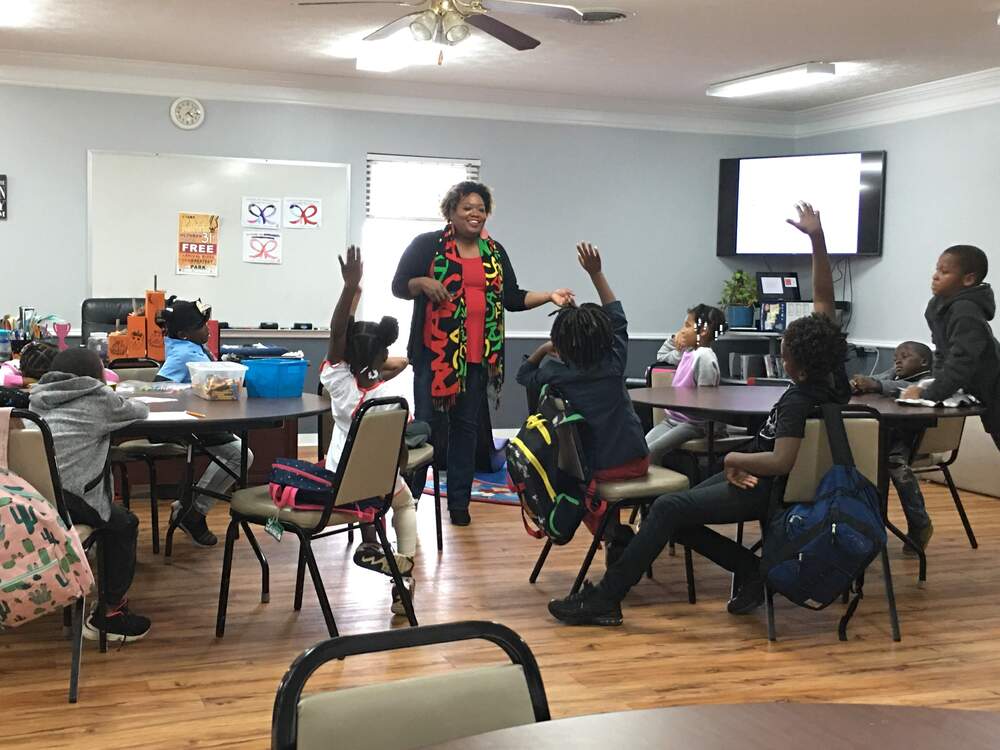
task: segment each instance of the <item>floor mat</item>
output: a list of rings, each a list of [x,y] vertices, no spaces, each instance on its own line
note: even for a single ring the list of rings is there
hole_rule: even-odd
[[[491,473],[475,473],[471,494],[472,502],[478,502],[507,505],[519,505],[520,501],[517,494],[508,487],[506,467],[499,472]],[[428,480],[425,485],[424,494],[433,497],[434,491],[432,474],[428,473]],[[441,477],[441,492],[442,498],[447,498],[447,477]]]

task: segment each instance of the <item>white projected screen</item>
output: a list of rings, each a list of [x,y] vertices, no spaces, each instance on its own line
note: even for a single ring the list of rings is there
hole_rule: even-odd
[[[857,254],[862,161],[860,153],[828,155],[749,159],[740,161],[736,245],[736,254],[809,254],[811,250],[810,238],[785,222],[789,218],[796,218],[795,204],[800,201],[807,201],[820,211],[829,253]]]

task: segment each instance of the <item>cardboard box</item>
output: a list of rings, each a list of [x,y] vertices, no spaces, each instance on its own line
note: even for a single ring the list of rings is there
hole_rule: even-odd
[[[130,314],[127,320],[128,352],[127,356],[130,358],[142,358],[146,357],[147,348],[146,329],[146,320],[145,316]]]
[[[214,320],[208,320],[207,324],[209,332],[209,337],[206,345],[210,353],[216,360],[220,360],[220,331],[218,321]]]
[[[116,360],[130,357],[129,350],[129,345],[130,335],[128,331],[117,332],[109,333],[108,340],[108,361],[113,362]]]
[[[158,315],[165,307],[165,293],[161,291],[147,290],[145,300],[146,336],[146,357],[162,362],[165,358],[165,352],[162,330],[156,321]]]

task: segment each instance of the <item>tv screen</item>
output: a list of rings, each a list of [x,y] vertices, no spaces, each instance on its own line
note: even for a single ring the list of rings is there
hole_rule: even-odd
[[[720,160],[717,256],[811,254],[809,237],[786,223],[786,219],[796,217],[794,205],[800,201],[808,202],[821,212],[829,253],[850,256],[881,256],[882,248],[886,151],[728,159]]]

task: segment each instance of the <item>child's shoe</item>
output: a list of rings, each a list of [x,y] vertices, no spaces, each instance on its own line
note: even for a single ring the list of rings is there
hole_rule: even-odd
[[[354,563],[360,567],[378,572],[388,576],[392,575],[387,558],[381,545],[376,542],[362,542],[357,548],[353,557]],[[404,576],[409,575],[413,568],[414,561],[412,556],[407,556],[396,553],[395,560],[400,572]]]
[[[917,544],[922,551],[926,551],[929,542],[933,534],[933,524],[929,523],[926,527],[915,530],[908,529],[907,536]],[[914,557],[918,556],[916,551],[904,543],[902,549],[904,555]]]
[[[219,541],[207,526],[206,517],[194,508],[190,508],[178,525],[181,530],[190,537],[196,545],[204,547],[215,546]],[[172,504],[171,523],[181,511],[181,501],[176,501]]]
[[[391,591],[392,599],[391,612],[396,615],[405,615],[406,613],[404,604],[396,585],[394,584]],[[403,579],[404,585],[410,596],[411,604],[414,600],[415,584],[412,576],[404,575]]]
[[[84,624],[83,637],[89,640],[96,641],[100,639],[100,631],[102,627],[106,632],[108,641],[117,642],[135,641],[144,637],[150,630],[151,622],[148,618],[130,612],[126,598],[117,607],[103,615],[94,610]]]

